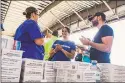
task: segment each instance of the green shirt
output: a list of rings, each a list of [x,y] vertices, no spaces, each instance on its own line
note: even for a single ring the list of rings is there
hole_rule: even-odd
[[[58,38],[59,37],[53,36],[52,37],[49,41],[48,39],[48,43],[47,41],[44,46],[45,52],[44,60],[48,60],[49,58],[49,53],[51,49],[53,44]]]

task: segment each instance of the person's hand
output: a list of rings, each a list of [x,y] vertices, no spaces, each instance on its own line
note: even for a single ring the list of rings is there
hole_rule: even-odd
[[[55,50],[55,52],[59,51],[58,45],[56,45]]]
[[[63,49],[61,45],[57,45],[58,49],[61,50]]]
[[[83,37],[81,38],[78,39],[83,43],[81,44],[88,45],[90,44],[90,40],[88,38]]]

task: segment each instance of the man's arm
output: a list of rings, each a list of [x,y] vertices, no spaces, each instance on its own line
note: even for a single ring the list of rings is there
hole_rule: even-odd
[[[102,40],[103,43],[102,44],[96,43],[90,41],[89,44],[91,46],[94,48],[103,52],[110,52],[111,50],[112,45],[113,41],[113,36],[105,36],[107,37],[103,37]]]
[[[40,46],[44,44],[44,38],[38,38],[34,40],[35,43]]]

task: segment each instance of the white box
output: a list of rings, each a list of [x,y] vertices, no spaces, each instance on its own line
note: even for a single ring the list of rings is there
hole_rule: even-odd
[[[1,38],[2,42],[2,48],[7,48],[7,44],[8,40],[7,38]]]
[[[43,69],[44,67],[44,61],[40,60],[29,59],[25,58],[24,60],[23,58],[23,67],[34,68],[38,68]]]
[[[19,82],[20,76],[8,75],[2,75],[2,82]]]
[[[124,70],[125,72],[125,67],[111,64],[105,63],[99,63],[99,65],[98,65],[100,68],[103,76],[102,79],[103,82],[122,82],[123,81],[124,83],[125,74]]]
[[[14,43],[14,38],[9,36],[6,36],[2,35],[2,48],[11,49],[12,51]]]
[[[68,65],[73,63],[68,62],[58,62],[58,63],[56,62],[55,68],[57,68],[57,73],[56,82],[96,82],[96,72],[92,71],[89,71],[89,69],[91,65],[92,64],[79,62],[76,64],[79,66],[75,67],[79,69],[78,70],[72,69],[71,65]],[[106,63],[99,63],[98,66],[100,67],[102,75],[101,78],[102,82],[125,82],[125,75],[124,70],[125,72],[125,67],[115,65]],[[63,65],[66,64],[65,66]]]
[[[44,62],[40,60],[28,59],[24,58],[26,59],[23,59],[23,62],[21,74],[21,81],[24,82],[41,82],[42,79],[43,81],[43,74],[44,66]]]
[[[2,49],[2,55],[1,59],[2,61],[2,66],[1,64],[2,68],[1,72],[2,70],[1,74],[2,72],[2,81],[5,82],[5,81],[8,82],[19,82],[20,75],[21,69],[22,57],[23,51],[12,50],[8,49]]]

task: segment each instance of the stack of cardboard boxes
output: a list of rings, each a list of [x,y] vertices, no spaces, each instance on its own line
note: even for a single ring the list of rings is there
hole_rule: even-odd
[[[89,69],[91,65],[92,64],[80,62],[55,62],[55,69],[57,69],[56,82],[96,82],[96,72],[92,71],[89,70]],[[125,67],[111,64],[105,63],[99,63],[98,66],[100,68],[101,72],[101,81],[104,82],[125,82]]]
[[[2,73],[1,71],[2,75],[2,82],[19,82],[20,76],[21,67],[22,61],[22,55],[23,51],[19,51],[6,49],[2,49],[2,58],[1,56],[2,63],[1,67],[2,69]]]
[[[106,63],[99,63],[98,65],[100,68],[102,73],[102,77],[101,78],[103,82],[125,82],[125,78],[124,80],[125,76],[125,67],[124,66],[120,66]]]
[[[84,71],[91,65],[89,63],[77,62],[55,62],[55,67],[57,70],[56,82],[83,82],[84,74],[83,75]]]
[[[113,82],[125,82],[125,67],[123,66],[116,66],[115,64],[114,68],[113,72],[114,70]]]
[[[90,63],[79,62],[61,61],[55,61],[57,62],[49,61],[45,61],[29,59],[23,59],[23,64],[22,61],[22,57],[23,51],[13,50],[12,51],[13,47],[14,41],[12,37],[4,36],[2,36],[2,56],[0,56],[1,58],[1,69],[2,77],[1,75],[2,82],[19,82],[19,78],[20,80],[20,82],[96,82],[95,79],[95,73],[90,71],[88,71],[91,65]],[[100,68],[101,72],[101,81],[104,82],[125,82],[125,67],[106,63],[99,63],[98,66]],[[22,71],[21,68],[21,64],[22,66]],[[20,74],[21,71],[21,76]]]

